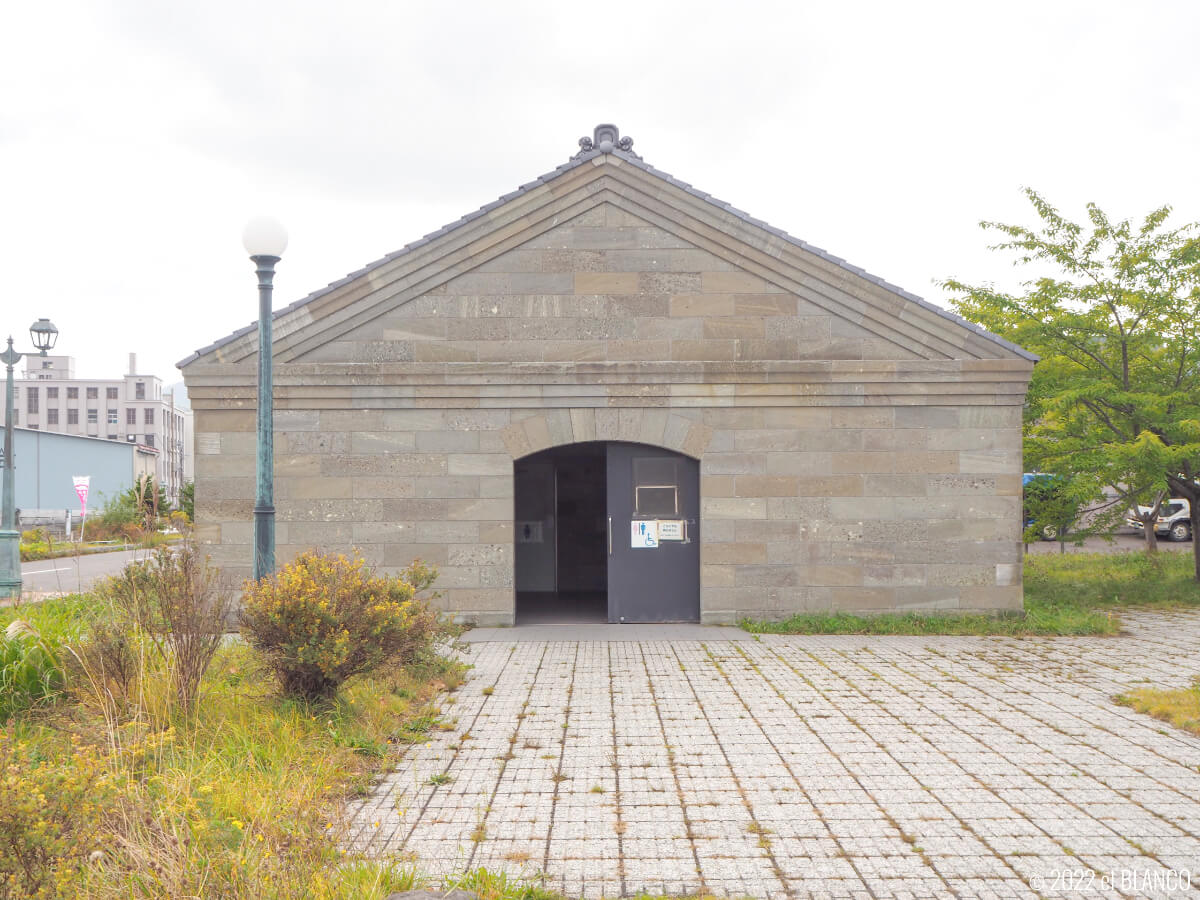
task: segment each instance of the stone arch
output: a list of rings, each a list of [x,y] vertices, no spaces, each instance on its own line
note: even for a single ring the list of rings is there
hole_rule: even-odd
[[[503,442],[511,457],[516,460],[550,448],[592,441],[616,441],[644,444],[666,448],[698,460],[702,458],[713,436],[712,428],[699,421],[664,407],[622,407],[618,408],[577,408],[548,410],[516,421],[502,431]]]

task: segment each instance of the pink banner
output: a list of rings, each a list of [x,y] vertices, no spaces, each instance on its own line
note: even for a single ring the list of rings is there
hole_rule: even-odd
[[[86,510],[90,484],[90,476],[75,476],[73,479],[74,487],[81,504],[81,514],[86,517]]]

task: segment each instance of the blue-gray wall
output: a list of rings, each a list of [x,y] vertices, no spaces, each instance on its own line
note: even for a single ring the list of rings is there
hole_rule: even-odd
[[[14,442],[16,501],[17,509],[70,509],[77,514],[80,504],[73,485],[72,476],[91,476],[88,512],[102,507],[104,500],[130,488],[134,480],[134,444],[20,428],[14,428]]]

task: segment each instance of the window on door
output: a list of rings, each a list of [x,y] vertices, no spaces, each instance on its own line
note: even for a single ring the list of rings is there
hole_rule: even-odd
[[[662,457],[635,457],[633,461],[634,466],[634,514],[640,518],[672,518],[679,514],[678,469],[676,460]]]

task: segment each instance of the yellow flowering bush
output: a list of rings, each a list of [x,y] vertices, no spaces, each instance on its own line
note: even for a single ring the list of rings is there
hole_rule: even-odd
[[[398,577],[379,576],[368,569],[362,559],[306,552],[271,576],[244,585],[241,631],[247,642],[265,655],[285,694],[308,699],[330,698],[346,679],[389,663],[410,664],[425,652],[446,632],[435,611],[416,592],[431,585],[435,572],[417,561]]]
[[[112,814],[116,801],[116,784],[99,750],[76,740],[70,750],[57,759],[45,758],[36,747],[14,737],[12,730],[0,732],[0,898],[75,896],[69,885],[79,871],[108,849],[100,845],[104,820]]]

